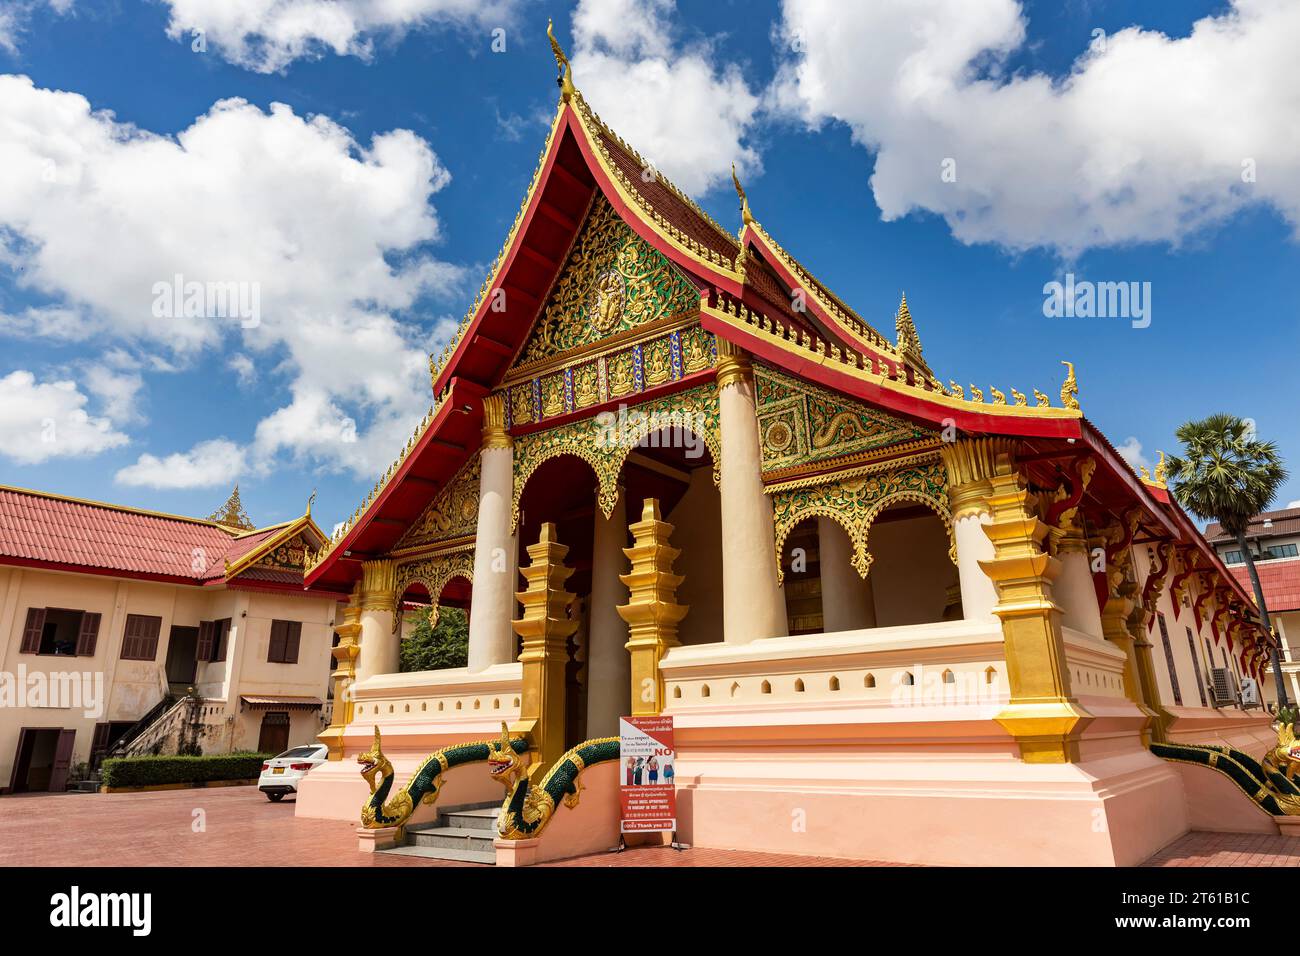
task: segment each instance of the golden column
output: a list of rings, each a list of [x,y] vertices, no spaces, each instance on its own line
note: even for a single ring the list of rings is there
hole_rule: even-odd
[[[397,598],[396,589],[396,568],[389,558],[363,561],[360,596],[360,654],[356,668],[356,678],[361,681],[371,676],[398,672],[400,654],[394,620]]]
[[[629,526],[634,539],[633,547],[623,549],[631,564],[631,571],[619,578],[630,590],[629,604],[618,606],[618,613],[629,626],[630,638],[626,645],[631,663],[631,715],[658,715],[662,710],[665,698],[660,662],[668,649],[678,645],[678,626],[690,607],[676,603],[675,593],[684,578],[672,572],[673,564],[681,550],[669,546],[668,539],[675,527],[660,519],[659,502],[655,499],[645,499],[641,520]]]
[[[341,622],[333,628],[339,634],[339,643],[331,649],[332,656],[337,662],[337,667],[330,676],[333,683],[333,711],[330,725],[318,736],[319,740],[329,748],[328,760],[342,760],[344,750],[343,737],[346,728],[353,720],[354,710],[351,689],[356,677],[356,661],[360,652],[359,639],[361,630],[360,581],[354,587],[350,601],[341,609]]]
[[[1037,501],[1016,468],[1010,446],[994,438],[992,475],[988,475],[991,521],[982,527],[994,547],[994,558],[979,563],[997,588],[998,601],[992,613],[1001,620],[1010,688],[1010,702],[995,719],[1015,738],[1025,762],[1054,763],[1078,761],[1078,737],[1093,717],[1073,699],[1061,628],[1061,610],[1053,601],[1052,582],[1060,572],[1060,562],[1042,549],[1049,528],[1038,516]]]
[[[539,542],[526,548],[531,563],[519,570],[526,582],[526,589],[515,596],[523,606],[523,617],[512,622],[512,629],[522,638],[523,644],[519,659],[522,665],[522,686],[520,718],[510,729],[528,736],[536,767],[551,767],[565,751],[566,685],[565,673],[568,656],[567,642],[578,626],[578,620],[569,614],[575,595],[563,589],[573,570],[562,563],[569,549],[556,540],[556,525],[546,522],[541,528]]]

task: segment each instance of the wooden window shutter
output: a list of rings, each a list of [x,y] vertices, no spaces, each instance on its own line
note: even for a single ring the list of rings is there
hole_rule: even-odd
[[[76,650],[77,656],[94,656],[96,648],[101,618],[101,614],[93,612],[83,612]]]
[[[211,660],[215,625],[213,621],[200,621],[196,660],[205,662]]]
[[[301,630],[301,622],[287,622],[286,631],[286,645],[284,659],[285,663],[297,663],[299,654]]]
[[[279,620],[272,620],[271,625],[268,658],[268,662],[284,662],[286,652],[287,622]]]
[[[145,659],[152,661],[156,660],[162,618],[154,616],[144,618],[144,628],[141,637],[143,643],[142,652]]]
[[[214,623],[213,653],[211,660],[215,662],[225,662],[227,653],[228,637],[231,625],[231,619],[222,619]]]
[[[20,653],[28,653],[35,654],[39,652],[46,616],[46,608],[29,608],[27,614],[20,647]]]

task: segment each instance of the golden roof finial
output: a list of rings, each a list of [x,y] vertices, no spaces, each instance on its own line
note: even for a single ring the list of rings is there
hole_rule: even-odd
[[[547,33],[557,65],[561,72],[557,78],[557,83],[560,87],[562,100],[567,103],[576,91],[572,79],[572,73],[569,61],[554,34],[552,21],[548,17],[548,24]]]
[[[236,483],[231,494],[223,505],[219,509],[209,516],[207,520],[230,527],[246,530],[254,530],[255,526],[244,510],[240,497],[239,487]]]
[[[742,220],[745,225],[749,225],[755,221],[750,210],[747,198],[745,191],[738,178],[734,162],[731,165],[731,173],[734,186],[741,203],[741,208]]]
[[[1076,410],[1080,408],[1077,397],[1079,390],[1073,363],[1062,359],[1062,364],[1067,365],[1068,372],[1067,377],[1062,387],[1060,395],[1062,403],[1065,407]]]
[[[1163,487],[1167,486],[1167,477],[1168,467],[1164,451],[1157,451],[1159,458],[1154,471],[1154,481]]]
[[[306,513],[307,517],[311,517],[312,507],[318,491],[314,488],[307,502]]]

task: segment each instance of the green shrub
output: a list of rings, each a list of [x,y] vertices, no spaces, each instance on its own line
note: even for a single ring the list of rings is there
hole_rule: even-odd
[[[214,781],[254,779],[259,775],[262,763],[276,755],[245,752],[199,756],[145,756],[105,759],[101,767],[103,786],[111,788],[155,786],[167,784],[198,783]]]

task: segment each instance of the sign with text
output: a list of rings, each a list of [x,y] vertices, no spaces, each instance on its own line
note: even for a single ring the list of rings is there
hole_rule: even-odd
[[[621,832],[675,831],[675,756],[672,718],[663,716],[620,717],[620,773]]]

